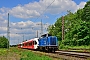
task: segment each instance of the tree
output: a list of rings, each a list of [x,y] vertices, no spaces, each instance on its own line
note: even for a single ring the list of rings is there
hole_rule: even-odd
[[[4,37],[0,37],[0,48],[7,48],[9,46],[8,39],[7,38],[3,36]]]
[[[85,4],[85,5],[83,9],[83,13],[82,20],[88,22],[90,22],[90,0]]]
[[[60,18],[58,18],[54,25],[50,25],[48,28],[49,34],[51,34],[58,37],[58,40],[61,40],[62,38],[62,32],[61,34],[62,28],[61,30],[62,24],[61,26],[62,19]]]
[[[83,16],[83,9],[79,9],[78,11],[77,9],[76,15],[77,13],[76,19],[80,19],[81,20]]]

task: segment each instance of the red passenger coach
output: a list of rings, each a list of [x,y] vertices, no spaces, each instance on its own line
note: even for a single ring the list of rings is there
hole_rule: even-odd
[[[27,48],[27,42],[26,41],[22,43],[22,48],[25,48],[23,49]]]
[[[18,48],[21,48],[21,44],[18,44]]]
[[[30,49],[34,49],[33,39],[32,39],[28,41],[27,44],[27,48]]]
[[[18,48],[22,48],[22,43],[20,43],[19,45],[18,43]]]
[[[27,44],[27,48],[30,49],[37,49],[39,44],[38,39],[39,38],[33,38],[35,39],[28,40]]]
[[[23,42],[19,44],[18,43],[18,48],[31,49],[37,49],[38,47],[39,41],[38,43],[38,38],[36,38]]]

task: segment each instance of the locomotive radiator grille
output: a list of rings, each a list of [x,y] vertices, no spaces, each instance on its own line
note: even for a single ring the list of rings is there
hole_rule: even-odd
[[[56,45],[56,38],[55,37],[51,37],[50,40],[50,45]]]

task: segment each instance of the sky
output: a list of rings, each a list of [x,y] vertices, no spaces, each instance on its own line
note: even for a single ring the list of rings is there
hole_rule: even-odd
[[[40,35],[41,31],[41,21],[42,19],[43,29],[43,34],[46,33],[47,33],[47,27],[50,25],[54,24],[57,20],[57,18],[61,17],[62,16],[66,15],[67,11],[68,10],[69,10],[74,13],[75,12],[80,8],[83,8],[87,1],[88,0],[1,0],[0,3],[0,36],[6,36],[7,38],[7,28],[8,14],[9,12],[9,19],[10,25],[9,23],[10,29],[10,45],[21,43],[24,40],[28,40],[33,38],[37,36],[37,30],[38,32],[39,38],[41,34]]]

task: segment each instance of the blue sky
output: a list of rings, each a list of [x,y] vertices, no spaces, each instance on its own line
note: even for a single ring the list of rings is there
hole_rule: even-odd
[[[23,5],[26,4],[31,3],[29,2],[40,1],[38,0],[1,0],[0,3],[0,7],[7,7],[11,8],[17,6],[19,4]]]
[[[74,1],[78,4],[83,1],[86,2],[89,0],[72,0]]]
[[[43,33],[46,33],[47,32],[46,29],[48,26],[55,23],[57,19],[58,18],[64,15],[66,15],[66,11],[69,10],[70,10],[74,13],[75,12],[80,8],[83,8],[85,4],[88,1],[86,0],[72,0],[74,1],[70,0],[1,0],[0,3],[0,25],[1,23],[0,28],[0,36],[3,36],[1,35],[7,36],[7,18],[8,20],[7,15],[9,12],[10,16],[9,14],[10,22],[10,44],[14,44],[16,43],[17,45],[19,39],[19,44],[22,40],[22,35],[18,34],[15,33],[33,33],[28,35],[27,34],[23,34],[25,35],[24,39],[28,39],[33,38],[36,36],[36,32],[37,30],[39,31],[39,35],[40,37],[41,30],[41,26],[36,24],[40,24],[42,18],[43,25],[44,24],[48,24],[45,26],[43,26]],[[32,28],[33,26],[33,30]],[[24,29],[21,29],[22,28]]]

